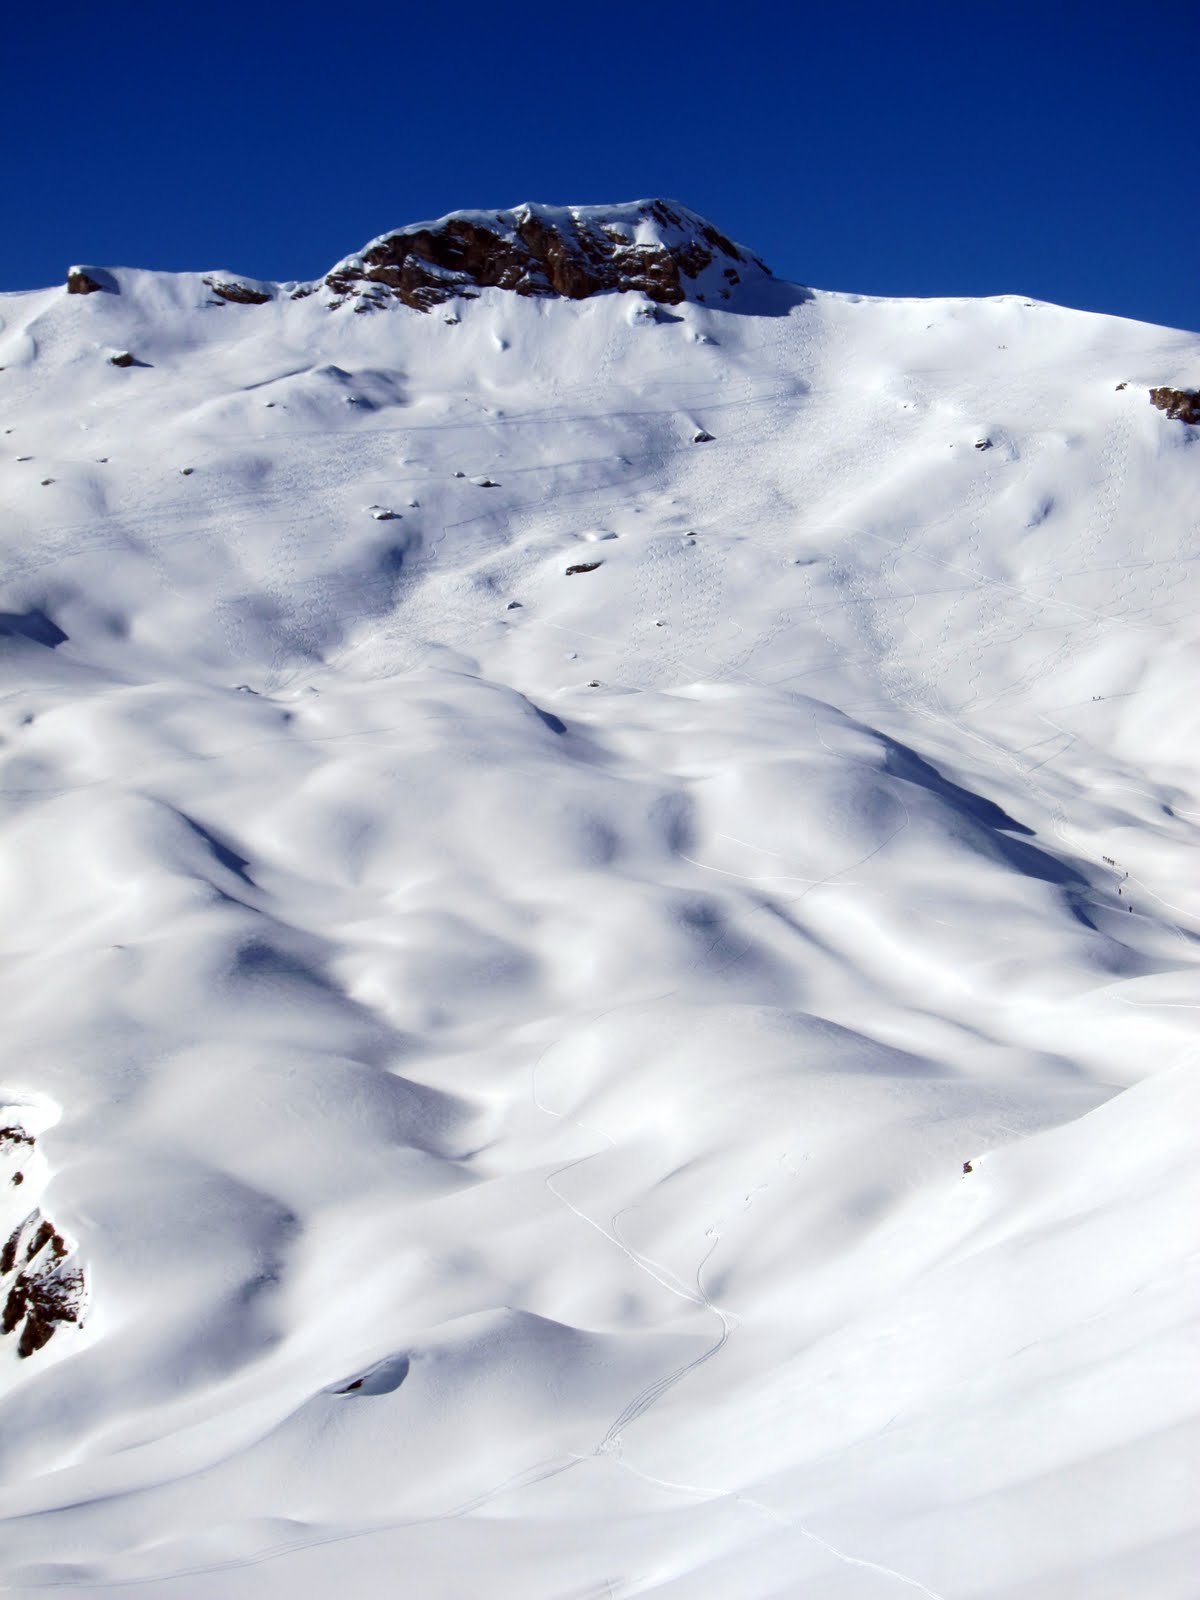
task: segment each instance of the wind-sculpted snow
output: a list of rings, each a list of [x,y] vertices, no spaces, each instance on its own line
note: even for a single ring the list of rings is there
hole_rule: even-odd
[[[444,319],[394,304],[362,318],[237,278],[86,270],[101,292],[48,291],[0,299],[0,887],[5,1058],[0,1080],[0,1243],[19,1231],[4,1294],[45,1219],[75,1285],[71,1313],[33,1350],[17,1325],[0,1338],[0,1580],[12,1594],[200,1597],[618,1597],[1188,1600],[1197,1568],[1195,1307],[1198,726],[1196,431],[1147,403],[1149,388],[1197,386],[1200,340],[1019,300],[887,302],[787,289],[762,317],[684,301],[665,313],[636,291],[571,301],[485,290]]]

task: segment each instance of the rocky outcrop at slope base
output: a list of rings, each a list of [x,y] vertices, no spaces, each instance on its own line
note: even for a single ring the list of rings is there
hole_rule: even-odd
[[[1149,390],[1150,399],[1153,406],[1165,412],[1168,418],[1195,425],[1200,425],[1200,391],[1192,391],[1161,387]]]
[[[361,310],[393,298],[422,311],[455,297],[472,297],[490,286],[526,296],[559,296],[576,300],[605,292],[640,291],[657,304],[674,305],[688,299],[720,303],[748,276],[770,276],[766,266],[695,214],[661,200],[611,207],[547,207],[526,205],[507,212],[464,212],[381,236],[360,253],[339,263],[323,281],[340,299],[358,298]]]

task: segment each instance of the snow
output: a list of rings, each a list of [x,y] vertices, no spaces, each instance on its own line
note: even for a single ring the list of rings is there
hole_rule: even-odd
[[[199,1597],[488,1596],[1001,1600],[1189,1600],[1199,1564],[1196,1171],[1200,779],[1195,512],[1200,433],[1150,407],[1147,388],[1200,383],[1200,338],[1023,300],[884,301],[774,285],[758,316],[686,303],[652,321],[619,294],[572,302],[488,292],[455,303],[456,324],[395,305],[363,318],[310,297],[214,307],[203,275],[113,270],[118,293],[0,297],[0,544],[0,851],[5,1039],[0,1118],[37,1138],[33,1154],[0,1151],[4,1235],[38,1204],[87,1274],[85,1313],[24,1361],[0,1338],[0,1580],[11,1594]]]

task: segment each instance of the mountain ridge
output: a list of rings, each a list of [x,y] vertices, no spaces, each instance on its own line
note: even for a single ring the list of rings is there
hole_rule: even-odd
[[[453,298],[473,298],[484,288],[500,288],[527,297],[555,296],[580,300],[604,292],[643,292],[655,305],[674,306],[686,300],[730,302],[743,281],[768,279],[773,275],[757,255],[727,238],[710,221],[680,204],[660,198],[609,205],[555,206],[526,202],[505,211],[457,210],[432,221],[411,223],[387,231],[336,263],[319,280],[279,283],[232,274],[208,274],[204,280],[221,303],[262,304],[283,293],[297,299],[327,288],[334,308],[352,299],[355,310],[365,311],[394,300],[422,312]],[[111,269],[79,265],[68,269],[67,292],[78,295],[120,291]]]

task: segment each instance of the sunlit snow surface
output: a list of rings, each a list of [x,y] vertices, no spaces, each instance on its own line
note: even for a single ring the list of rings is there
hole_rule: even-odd
[[[5,1234],[38,1202],[87,1274],[83,1318],[24,1361],[0,1339],[0,1578],[15,1595],[539,1600],[941,1597],[945,1600],[1191,1600],[1199,1570],[1196,1318],[1200,768],[1200,433],[1150,408],[1147,387],[1200,381],[1200,340],[1020,300],[883,302],[769,286],[745,314],[612,295],[574,304],[491,292],[433,312],[329,310],[321,297],[216,307],[200,277],[119,272],[120,293],[0,298],[2,1116],[38,1136],[27,1184],[0,1189]]]

